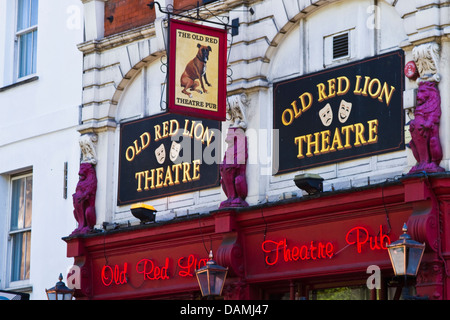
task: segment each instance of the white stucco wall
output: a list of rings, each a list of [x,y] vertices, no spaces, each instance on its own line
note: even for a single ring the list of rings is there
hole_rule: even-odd
[[[80,153],[78,142],[79,134],[77,130],[81,101],[82,55],[77,49],[77,44],[83,41],[83,6],[79,0],[40,0],[38,17],[37,80],[12,87],[6,87],[13,84],[13,57],[11,53],[15,17],[14,0],[0,1],[0,119],[0,289],[24,290],[31,294],[30,299],[46,299],[45,289],[54,286],[61,272],[65,277],[73,262],[66,257],[66,244],[61,238],[70,234],[76,225],[72,212],[73,208],[71,196],[77,184]],[[10,261],[8,257],[10,246],[7,235],[10,211],[10,177],[30,168],[33,172],[33,191],[31,245],[30,280],[19,283],[9,283]],[[68,162],[68,192],[67,199],[63,199],[64,173],[64,162]]]

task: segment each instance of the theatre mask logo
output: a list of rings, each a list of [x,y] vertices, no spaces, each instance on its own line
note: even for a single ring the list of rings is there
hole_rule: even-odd
[[[225,30],[198,25],[171,19],[170,25],[169,83],[168,98],[170,112],[224,121],[226,106],[226,59],[227,35]]]
[[[121,124],[120,141],[118,205],[126,204],[218,186],[219,182],[220,142],[220,122],[215,120],[200,119],[176,114],[162,114]]]
[[[280,152],[278,174],[370,156],[404,149],[404,113],[403,109],[404,71],[404,60],[403,51],[397,51],[296,78],[274,83],[274,128],[280,134],[278,144]]]

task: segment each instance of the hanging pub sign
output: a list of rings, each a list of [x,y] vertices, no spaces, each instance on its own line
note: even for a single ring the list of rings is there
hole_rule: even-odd
[[[208,27],[182,21],[171,19],[169,25],[169,34],[170,40],[168,94],[168,108],[170,112],[217,120],[225,121],[226,113],[226,71],[227,67],[226,60],[227,38],[226,30]]]
[[[404,149],[404,113],[403,109],[404,67],[404,51],[400,50],[304,76],[275,83],[273,87],[274,97],[274,129],[278,130],[280,150],[278,168],[273,174],[280,174],[328,164],[390,152]]]
[[[198,190],[206,188],[219,186],[220,128],[220,122],[215,120],[201,119],[176,114],[165,113],[122,124],[120,131],[118,194],[118,205],[131,203]]]

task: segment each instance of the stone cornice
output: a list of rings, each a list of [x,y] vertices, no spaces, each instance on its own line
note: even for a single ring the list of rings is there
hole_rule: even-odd
[[[93,40],[82,43],[78,45],[78,49],[85,54],[88,54],[94,52],[99,52],[120,46],[122,46],[142,39],[154,37],[156,34],[154,23],[152,23],[147,25],[136,28],[112,35],[104,38],[100,40]]]

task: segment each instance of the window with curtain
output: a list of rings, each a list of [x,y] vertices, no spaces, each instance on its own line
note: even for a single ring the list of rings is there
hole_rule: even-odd
[[[17,27],[16,31],[17,59],[17,77],[20,78],[28,76],[36,73],[37,39],[38,9],[38,0],[17,0]]]
[[[10,282],[25,280],[29,279],[30,273],[30,255],[31,233],[32,207],[32,174],[12,178],[11,183],[11,214],[9,235],[11,242],[11,273]]]

